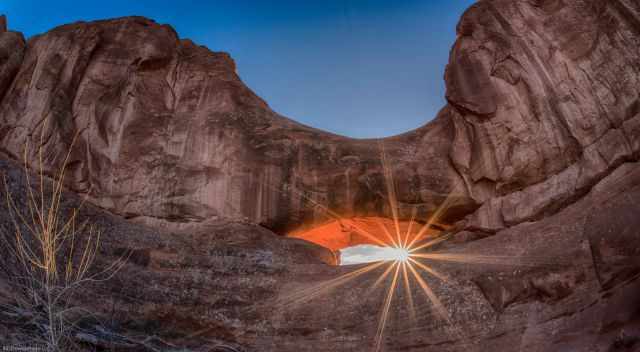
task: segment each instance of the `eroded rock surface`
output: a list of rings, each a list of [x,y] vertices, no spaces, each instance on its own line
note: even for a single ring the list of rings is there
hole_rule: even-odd
[[[623,162],[638,159],[637,129],[639,98],[638,86],[640,59],[637,48],[640,37],[640,26],[637,1],[482,1],[472,7],[463,17],[458,28],[459,37],[453,49],[446,77],[448,87],[447,98],[458,114],[453,118],[457,127],[452,159],[470,186],[471,193],[488,198],[474,223],[478,226],[492,230],[536,219],[555,212],[585,193],[599,180]]]
[[[63,26],[29,40],[24,61],[0,108],[2,123],[1,146],[18,159],[26,144],[35,145],[43,143],[47,168],[53,171],[60,166],[75,134],[80,134],[72,150],[71,164],[74,178],[70,185],[76,191],[90,193],[95,203],[119,214],[151,224],[178,226],[219,217],[240,219],[246,218],[284,233],[290,228],[331,219],[316,204],[329,208],[344,217],[357,213],[386,213],[380,152],[382,142],[394,169],[402,169],[398,198],[405,203],[418,205],[424,215],[433,209],[461,180],[446,158],[453,132],[447,118],[442,118],[421,129],[383,141],[359,141],[329,134],[303,126],[278,115],[240,81],[234,63],[227,54],[212,52],[187,40],[180,40],[172,29],[142,18],[124,18]],[[460,186],[458,206],[464,214],[475,206]],[[29,160],[38,160],[33,153]]]
[[[12,82],[22,63],[26,43],[21,33],[13,32],[7,30],[6,16],[0,16],[0,99],[5,96]],[[4,127],[3,125],[0,130]]]
[[[380,267],[333,288],[325,284],[360,267],[334,267],[325,263],[333,255],[329,250],[295,239],[278,236],[256,225],[232,221],[213,221],[173,233],[131,223],[93,206],[83,206],[77,221],[89,221],[106,233],[93,273],[126,256],[128,262],[111,280],[92,283],[74,294],[74,304],[93,312],[77,321],[84,328],[76,337],[87,345],[133,351],[184,348],[195,352],[227,345],[237,351],[334,351],[373,350],[378,322],[392,276],[375,285],[387,267]],[[410,291],[398,284],[387,322],[383,343],[386,351],[635,351],[640,345],[640,265],[639,259],[640,163],[623,164],[578,202],[543,220],[521,224],[480,239],[442,244],[434,250],[440,253],[508,257],[508,261],[468,264],[428,261],[429,266],[450,278],[445,282],[428,275],[423,276],[451,316],[455,329],[445,322],[414,279]],[[0,308],[0,343],[12,346],[34,331],[27,317],[8,315]],[[14,162],[0,160],[0,169],[19,208],[25,213],[28,195],[20,166]],[[0,307],[6,307],[15,291],[6,285],[5,269],[15,263],[15,258],[3,256],[0,262]],[[0,231],[10,240],[13,224],[5,203],[0,203]],[[82,200],[69,193],[62,208],[65,218]],[[600,211],[592,212],[594,204],[600,205]],[[325,282],[323,291],[314,290]]]
[[[44,143],[48,169],[57,169],[76,133],[80,135],[72,150],[73,180],[70,185],[76,191],[90,193],[96,205],[145,223],[174,228],[214,218],[247,218],[282,233],[330,220],[322,208],[326,207],[343,217],[358,215],[391,215],[384,190],[384,171],[381,165],[381,144],[395,173],[402,217],[409,217],[411,206],[417,206],[423,219],[453,190],[457,198],[453,221],[480,208],[466,226],[492,231],[552,214],[587,192],[599,180],[623,162],[638,159],[638,105],[638,4],[628,0],[603,1],[583,0],[568,3],[560,1],[481,1],[468,10],[461,20],[446,75],[448,104],[433,122],[401,136],[380,140],[354,140],[310,129],[278,115],[239,80],[232,58],[179,38],[171,28],[143,18],[130,18],[66,25],[29,40],[23,60],[1,104],[3,149],[18,158],[26,145]],[[14,73],[22,42],[6,39],[1,46],[13,56],[2,67],[7,77]]]

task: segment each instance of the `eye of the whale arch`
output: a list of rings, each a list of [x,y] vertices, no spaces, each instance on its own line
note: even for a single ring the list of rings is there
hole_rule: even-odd
[[[408,249],[399,247],[383,247],[372,245],[360,245],[346,248],[340,250],[341,257],[340,264],[343,265],[349,265],[369,263],[381,261],[385,261],[406,262],[410,257],[410,253]]]

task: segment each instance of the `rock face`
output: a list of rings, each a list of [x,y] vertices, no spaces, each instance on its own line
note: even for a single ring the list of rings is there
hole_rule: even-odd
[[[640,20],[637,1],[608,1],[482,1],[472,7],[463,17],[458,28],[459,37],[453,49],[446,75],[447,85],[447,99],[456,112],[453,118],[456,134],[452,151],[452,160],[469,185],[471,194],[480,202],[485,201],[473,225],[491,230],[540,218],[561,208],[584,194],[599,180],[625,161],[638,159],[639,81],[640,57],[636,48],[640,40]]]
[[[235,72],[235,66],[228,54],[212,52],[187,40],[180,40],[172,29],[142,18],[125,18],[63,26],[29,40],[24,60],[0,108],[2,119],[1,145],[10,154],[19,159],[26,144],[44,144],[47,169],[58,169],[75,135],[79,134],[71,159],[74,179],[70,185],[77,192],[89,192],[96,204],[122,215],[152,224],[177,226],[219,217],[246,218],[281,232],[311,223],[326,221],[327,216],[318,210],[318,203],[344,216],[356,213],[380,213],[387,202],[380,196],[380,185],[384,185],[378,141],[359,141],[328,134],[300,125],[276,114],[241,82]],[[462,181],[445,157],[453,136],[448,120],[444,118],[407,135],[382,141],[390,158],[399,162],[392,167],[404,169],[399,197],[407,203],[420,205],[423,213],[428,212]],[[460,187],[459,207],[466,212],[475,206]],[[32,153],[29,160],[38,160]]]
[[[94,205],[144,225],[132,225],[111,214],[101,215],[113,236],[105,250],[106,260],[123,248],[135,249],[137,259],[124,268],[119,284],[99,284],[87,296],[106,295],[126,329],[156,333],[177,343],[192,342],[195,335],[259,351],[345,351],[369,349],[377,329],[377,316],[386,292],[370,289],[376,273],[349,282],[337,292],[286,310],[278,304],[287,294],[336,277],[348,269],[327,266],[332,253],[296,240],[274,236],[255,223],[286,235],[333,224],[334,218],[410,218],[414,208],[418,219],[425,220],[451,195],[450,206],[438,221],[454,238],[437,249],[468,255],[477,254],[525,258],[556,258],[546,265],[506,268],[485,263],[472,265],[433,264],[456,280],[432,285],[463,335],[451,331],[439,320],[418,286],[398,293],[397,301],[415,298],[415,320],[405,319],[410,314],[405,305],[393,306],[385,345],[386,351],[486,351],[634,351],[640,347],[640,226],[637,215],[640,211],[640,4],[633,0],[481,0],[462,16],[446,74],[448,104],[433,121],[404,135],[378,140],[355,140],[318,131],[279,116],[241,82],[231,58],[178,38],[173,29],[139,17],[66,25],[25,42],[19,34],[0,30],[0,147],[14,158],[20,158],[25,146],[43,145],[46,168],[53,173],[71,152],[71,190],[89,195]],[[317,240],[334,250],[355,240],[347,233]],[[216,261],[218,249],[232,253],[232,265]],[[388,192],[389,175],[394,175],[395,192]],[[38,161],[32,147],[26,157],[33,164]],[[127,316],[141,317],[137,325]],[[388,206],[397,199],[398,209]]]
[[[311,129],[277,115],[239,80],[232,58],[183,40],[170,28],[140,17],[65,25],[30,40],[18,72],[12,79],[24,45],[10,33],[4,33],[1,47],[12,56],[4,63],[0,81],[6,90],[0,109],[0,146],[18,158],[26,145],[44,144],[47,168],[55,171],[71,147],[74,191],[90,193],[95,203],[114,212],[150,224],[175,228],[217,217],[246,218],[282,233],[326,222],[329,218],[317,207],[328,208],[343,218],[358,215],[392,215],[385,192],[381,192],[385,171],[380,163],[381,144],[394,171],[401,217],[409,217],[411,207],[417,206],[423,219],[452,191],[457,196],[451,222],[473,213],[465,226],[490,232],[552,213],[579,197],[622,162],[637,159],[638,105],[638,5],[631,0],[601,1],[580,0],[566,4],[561,1],[480,1],[463,16],[446,74],[448,104],[431,124],[403,135],[381,140],[354,140]],[[79,134],[73,148],[69,143]]]
[[[167,232],[132,223],[96,207],[86,204],[79,212],[78,223],[90,223],[107,235],[100,241],[100,251],[91,273],[101,272],[119,259],[128,258],[127,263],[112,280],[83,285],[82,289],[74,298],[74,306],[88,309],[101,318],[97,322],[88,315],[77,321],[93,346],[103,344],[113,349],[113,343],[106,331],[133,336],[148,336],[148,343],[142,343],[142,339],[133,338],[116,345],[128,347],[114,350],[136,351],[171,350],[162,340],[188,347],[208,346],[206,350],[218,351],[215,344],[252,348],[257,347],[249,338],[236,341],[235,334],[255,334],[267,329],[273,330],[273,323],[266,321],[271,310],[265,303],[276,297],[284,283],[310,269],[328,271],[333,255],[331,251],[304,241],[279,236],[257,225],[234,221],[211,221],[180,233]],[[7,247],[14,237],[14,222],[12,216],[16,216],[4,200],[0,205],[0,277],[0,345],[10,346],[31,344],[36,330],[26,316],[24,321],[15,315],[5,315],[8,301],[17,290],[7,282],[8,275],[19,273],[17,259]],[[21,165],[0,154],[0,174],[3,180],[0,195],[5,199],[9,191],[20,214],[28,214],[29,195]],[[59,217],[67,219],[83,200],[72,194],[65,194]],[[32,339],[20,338],[22,332]]]
[[[26,45],[22,34],[8,31],[7,28],[6,16],[0,16],[0,99],[5,96],[16,74],[21,66]]]
[[[373,351],[378,322],[391,277],[374,287],[384,268],[379,268],[301,301],[289,301],[290,294],[316,288],[319,283],[327,283],[359,267],[336,267],[323,264],[332,252],[300,240],[278,236],[256,225],[231,221],[211,221],[174,233],[134,224],[88,204],[79,213],[78,222],[90,221],[105,232],[95,269],[96,273],[130,252],[129,260],[113,279],[83,286],[75,302],[99,318],[83,318],[83,342],[108,349],[118,345],[121,351],[183,350],[188,351]],[[636,351],[640,343],[640,235],[637,230],[640,225],[640,163],[626,163],[594,187],[585,197],[544,220],[517,225],[480,240],[447,244],[436,250],[465,255],[509,256],[525,265],[428,263],[432,267],[450,278],[446,283],[425,275],[431,288],[450,313],[457,331],[444,322],[414,280],[411,291],[398,288],[388,319],[384,343],[385,351],[538,351],[542,352],[591,351]],[[3,310],[12,291],[3,274],[10,256],[1,256],[0,261],[0,344],[18,345],[22,334],[33,333],[33,329],[23,328],[20,322],[28,326],[29,316],[19,319],[14,315],[5,315]],[[27,192],[19,164],[0,159],[0,171],[8,180],[0,195],[9,190],[19,207],[25,207]],[[0,235],[12,235],[12,222],[5,202],[0,202]],[[69,193],[62,208],[66,216],[82,201]],[[122,342],[112,336],[132,336]],[[0,249],[6,254],[5,241],[0,241]],[[542,265],[528,265],[542,259]],[[407,302],[411,294],[413,310]],[[597,213],[592,211],[594,204],[599,206]]]

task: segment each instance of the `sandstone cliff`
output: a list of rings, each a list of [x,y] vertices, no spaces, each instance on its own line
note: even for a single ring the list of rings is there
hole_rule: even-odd
[[[140,17],[65,25],[30,39],[26,46],[16,33],[2,33],[4,57],[0,82],[1,147],[18,158],[28,140],[33,145],[44,143],[49,169],[58,167],[75,134],[80,134],[73,151],[74,191],[90,192],[96,204],[115,212],[151,224],[172,226],[219,217],[246,218],[282,233],[325,220],[316,209],[318,203],[346,217],[357,215],[391,215],[380,189],[384,174],[380,162],[380,144],[384,144],[391,166],[396,172],[401,215],[408,218],[410,206],[418,206],[423,219],[453,190],[457,196],[451,222],[473,213],[466,226],[490,232],[552,213],[581,196],[622,162],[638,159],[638,105],[638,5],[632,1],[579,1],[566,4],[560,1],[482,1],[471,8],[461,19],[446,75],[448,104],[433,122],[400,136],[381,140],[354,140],[314,130],[277,115],[239,80],[233,60],[225,53],[216,53],[179,38],[171,28]]]
[[[29,40],[24,59],[0,108],[2,119],[1,147],[18,159],[27,143],[45,145],[47,168],[54,170],[59,166],[76,133],[81,134],[73,149],[72,165],[74,177],[71,187],[77,192],[90,192],[96,204],[127,217],[158,225],[177,225],[219,217],[246,218],[281,232],[316,221],[315,201],[343,215],[383,211],[379,187],[383,182],[379,141],[358,141],[317,131],[277,115],[242,83],[235,72],[235,66],[228,54],[212,52],[187,40],[180,40],[172,29],[142,18],[125,18],[113,20],[63,26]],[[400,197],[407,202],[424,205],[424,212],[443,200],[459,177],[446,156],[452,139],[450,124],[445,116],[424,128],[382,142],[402,172]],[[462,191],[460,207],[472,204]]]
[[[613,0],[609,1],[483,1],[473,6],[463,17],[458,28],[459,38],[453,49],[446,77],[448,87],[447,97],[455,112],[453,119],[456,133],[451,152],[452,160],[469,185],[469,192],[484,205],[476,214],[474,224],[489,231],[540,218],[559,209],[583,195],[599,180],[625,161],[637,160],[639,153],[638,133],[640,105],[638,85],[640,62],[637,49],[640,31],[639,6],[636,1]]]

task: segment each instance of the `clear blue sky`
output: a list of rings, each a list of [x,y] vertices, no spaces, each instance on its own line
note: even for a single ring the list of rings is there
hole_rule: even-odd
[[[189,38],[213,50],[229,52],[236,61],[239,74],[246,84],[267,101],[275,111],[308,125],[340,134],[359,138],[388,136],[408,131],[430,121],[444,104],[444,87],[443,76],[450,48],[455,39],[455,27],[461,14],[475,0],[218,0],[200,1],[132,0],[70,1],[1,0],[0,13],[7,13],[10,28],[22,32],[28,37],[69,22],[135,15],[142,15],[173,26],[182,38]]]

